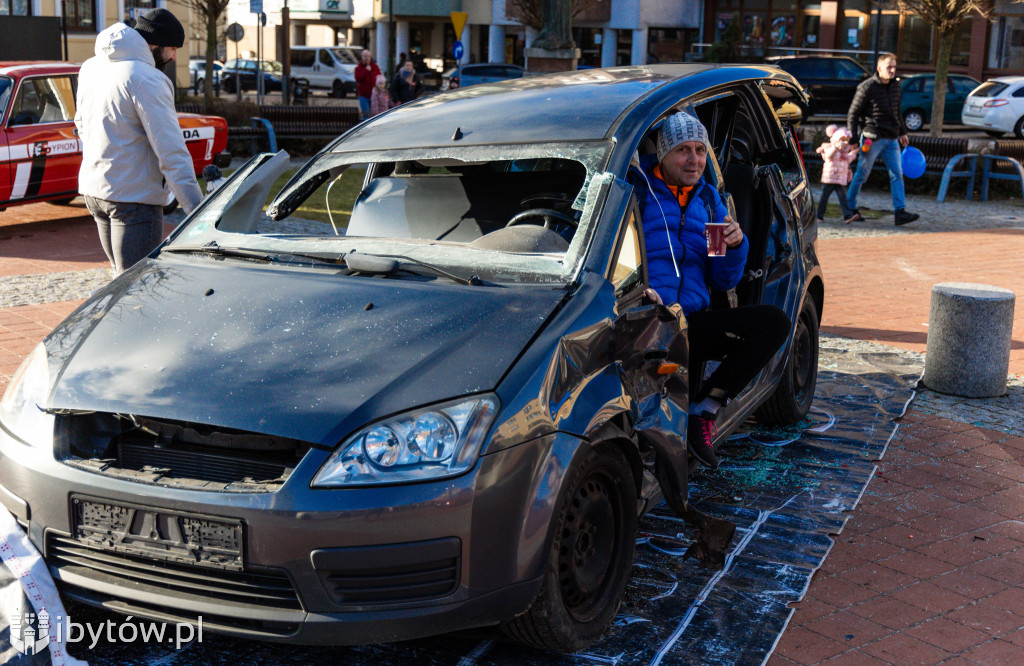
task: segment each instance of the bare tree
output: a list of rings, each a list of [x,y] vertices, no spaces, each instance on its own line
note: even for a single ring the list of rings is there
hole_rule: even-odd
[[[942,126],[944,113],[948,71],[952,47],[956,36],[963,23],[976,14],[987,18],[991,12],[991,3],[984,0],[898,0],[899,7],[902,12],[916,15],[935,28],[938,38],[938,44],[930,128],[930,136],[942,136]]]
[[[510,18],[514,18],[524,25],[539,30],[544,28],[543,12],[544,0],[508,0],[507,8],[507,14]],[[580,17],[581,15],[606,3],[610,6],[610,0],[567,0],[570,5],[570,14],[573,19]]]
[[[191,9],[199,23],[205,27],[206,39],[205,71],[204,78],[204,107],[207,113],[212,110],[213,100],[214,63],[216,59],[218,40],[218,28],[229,4],[230,0],[182,0],[183,4]]]

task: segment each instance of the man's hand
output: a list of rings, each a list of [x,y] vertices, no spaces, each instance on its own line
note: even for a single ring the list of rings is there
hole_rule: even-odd
[[[652,303],[659,304],[663,304],[662,300],[656,290],[652,288],[645,289],[645,295]]]
[[[726,215],[722,221],[728,225],[725,229],[724,237],[727,247],[732,248],[738,247],[743,241],[744,235],[739,225],[730,215]]]
[[[901,147],[907,147],[909,144],[909,136],[905,134],[900,136],[899,136],[898,140]]]

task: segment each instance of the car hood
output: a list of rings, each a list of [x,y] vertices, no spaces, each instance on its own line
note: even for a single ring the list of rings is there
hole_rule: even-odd
[[[347,276],[326,271],[240,266],[236,260],[177,259],[168,261],[147,260],[99,292],[51,333],[46,340],[54,386],[50,400],[52,408],[133,414],[240,429],[332,445],[354,429],[383,416],[436,401],[493,389],[558,304],[565,292],[553,286],[492,287]]]

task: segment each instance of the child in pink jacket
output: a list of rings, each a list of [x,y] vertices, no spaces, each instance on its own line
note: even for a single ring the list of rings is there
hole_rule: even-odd
[[[829,125],[825,131],[830,140],[820,145],[815,151],[823,156],[824,162],[821,178],[823,186],[817,213],[818,224],[823,223],[828,201],[832,193],[836,193],[846,224],[863,219],[858,213],[849,207],[846,196],[846,188],[852,177],[850,165],[857,157],[857,148],[848,144],[852,134],[847,128]]]
[[[387,86],[387,80],[383,75],[379,75],[376,80],[374,89],[371,94],[370,109],[370,115],[375,116],[388,110],[394,106],[391,100]]]

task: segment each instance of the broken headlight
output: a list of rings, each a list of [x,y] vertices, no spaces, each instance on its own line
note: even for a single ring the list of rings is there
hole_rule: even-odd
[[[52,447],[55,416],[44,411],[49,392],[50,382],[47,355],[44,345],[40,343],[28,356],[14,375],[0,403],[0,425],[19,440],[33,447],[42,448]]]
[[[444,404],[407,413],[369,425],[348,438],[329,458],[314,477],[313,487],[331,487],[376,484],[391,484],[443,478],[463,473],[475,464],[484,440],[498,409],[496,396],[489,395]]]

